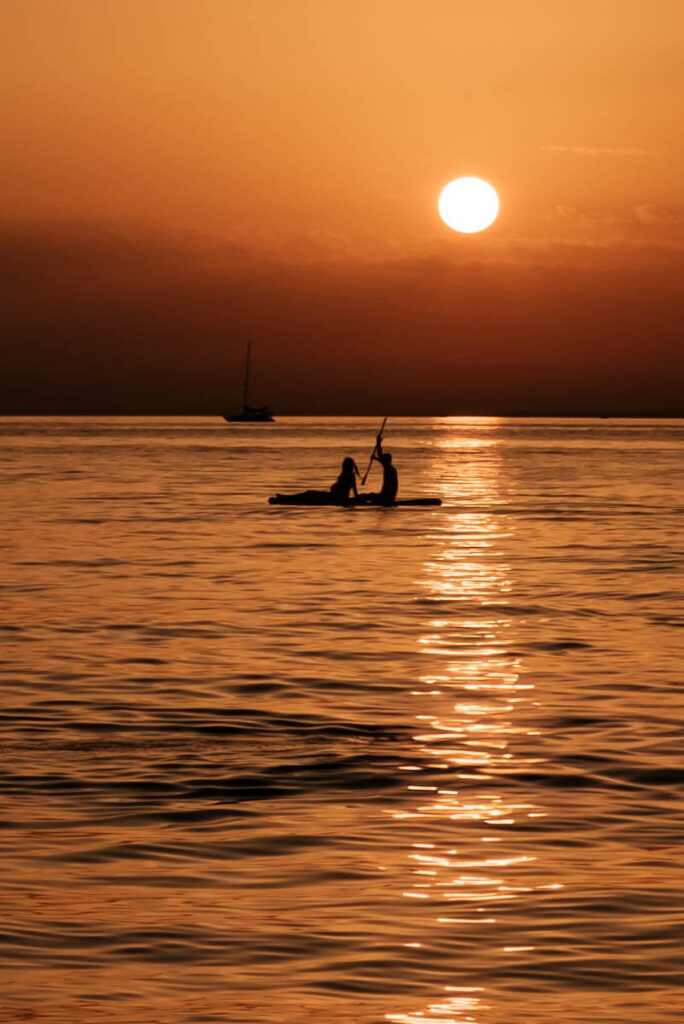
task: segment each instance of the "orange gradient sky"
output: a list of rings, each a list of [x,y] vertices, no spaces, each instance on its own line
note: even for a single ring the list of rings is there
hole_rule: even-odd
[[[282,412],[681,412],[684,238],[684,141],[682,137],[684,5],[678,0],[620,0],[550,4],[545,0],[459,2],[200,0],[4,0],[1,39],[0,259],[4,282],[1,411],[210,412],[238,403],[240,366],[247,336],[258,345],[254,400],[268,400]],[[499,192],[502,213],[490,230],[461,237],[442,224],[435,208],[440,189],[450,178],[473,174],[489,180]]]

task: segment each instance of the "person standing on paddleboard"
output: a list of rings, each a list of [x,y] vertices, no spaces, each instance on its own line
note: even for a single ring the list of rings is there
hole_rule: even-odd
[[[382,465],[383,473],[383,482],[381,491],[377,494],[370,495],[371,500],[383,505],[393,505],[396,500],[398,489],[398,475],[396,469],[392,463],[392,454],[382,451],[382,437],[379,433],[376,440],[376,447],[371,459],[377,461]]]

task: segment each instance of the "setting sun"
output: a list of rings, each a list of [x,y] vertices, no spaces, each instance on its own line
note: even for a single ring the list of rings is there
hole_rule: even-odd
[[[445,186],[440,195],[438,205],[440,215],[445,224],[454,230],[464,233],[476,233],[489,227],[497,217],[499,209],[499,200],[495,189],[484,180],[472,177],[463,177],[451,181]]]

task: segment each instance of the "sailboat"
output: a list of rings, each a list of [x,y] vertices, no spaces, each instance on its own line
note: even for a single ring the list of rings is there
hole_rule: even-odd
[[[274,419],[269,409],[265,406],[250,406],[248,402],[249,392],[249,383],[251,352],[251,342],[247,344],[245,375],[243,397],[243,409],[241,413],[229,414],[224,414],[224,419],[228,422],[242,422],[246,423],[261,422],[274,422]]]

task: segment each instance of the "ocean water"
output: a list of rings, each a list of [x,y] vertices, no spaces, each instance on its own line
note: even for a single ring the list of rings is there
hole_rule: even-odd
[[[1,600],[0,647],[0,1021],[60,1024],[381,1024],[587,1024],[679,1024],[684,1018],[683,725],[684,421],[391,419],[386,432],[404,495],[439,495],[440,509],[269,508],[269,493],[331,484],[346,453],[365,468],[377,423],[361,419],[284,419],[272,426],[180,419],[8,419],[0,422]]]

